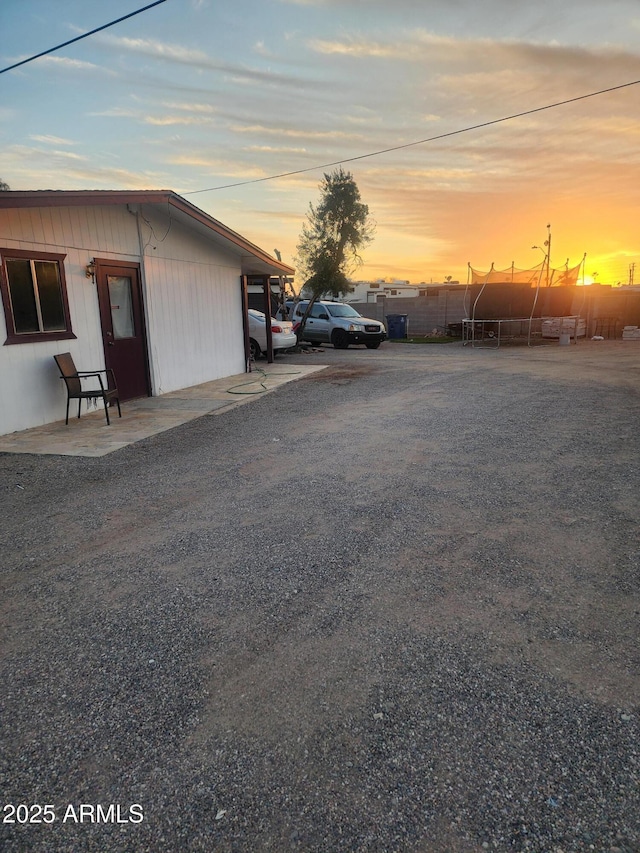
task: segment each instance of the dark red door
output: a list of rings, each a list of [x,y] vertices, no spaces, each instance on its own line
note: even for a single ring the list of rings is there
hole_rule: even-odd
[[[150,395],[150,389],[144,317],[139,269],[137,264],[118,263],[96,260],[96,273],[106,367],[113,369],[122,401]]]

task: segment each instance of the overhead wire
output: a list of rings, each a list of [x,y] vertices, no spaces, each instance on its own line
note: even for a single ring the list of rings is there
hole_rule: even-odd
[[[154,0],[156,1],[146,6],[99,27],[56,46],[13,64],[0,70],[1,74],[19,67],[63,48],[113,26],[165,2],[167,0]]]
[[[290,177],[344,164],[358,161],[452,137],[538,113],[634,86],[640,84],[640,80],[634,80],[626,83],[534,108],[429,137],[346,158],[312,166],[271,175],[182,193],[183,196],[228,189]],[[167,0],[155,0],[146,6],[47,50],[15,63],[0,70],[1,74],[21,66],[113,26],[165,2]]]
[[[640,80],[635,80],[626,83],[614,86],[513,114],[411,142],[397,145],[371,152],[322,164],[263,177],[181,193],[182,196],[227,189],[289,177],[366,159],[436,141],[477,130],[587,99],[640,84]]]

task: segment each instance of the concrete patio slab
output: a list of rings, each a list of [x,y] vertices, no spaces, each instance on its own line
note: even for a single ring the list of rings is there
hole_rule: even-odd
[[[247,374],[239,374],[155,397],[129,401],[122,404],[122,418],[118,418],[116,409],[110,410],[111,425],[107,425],[102,407],[84,414],[79,418],[70,415],[68,426],[63,420],[0,437],[0,453],[35,454],[94,457],[104,456],[128,445],[205,415],[219,413],[247,403],[288,383],[322,369],[326,365],[266,364]]]

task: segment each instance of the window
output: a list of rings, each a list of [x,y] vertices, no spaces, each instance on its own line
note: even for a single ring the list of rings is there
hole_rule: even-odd
[[[341,303],[332,303],[330,307],[327,307],[328,312],[331,316],[336,317],[349,318],[362,316],[356,310],[349,305]]]
[[[314,303],[311,309],[309,316],[313,318],[321,318],[322,316],[327,314],[327,307],[319,303]]]
[[[17,250],[0,250],[2,257],[2,274],[0,284],[7,328],[7,344],[74,338],[71,327],[63,263],[65,255],[46,253],[33,253]]]
[[[107,275],[113,331],[115,339],[135,338],[135,331],[131,287],[131,277]]]

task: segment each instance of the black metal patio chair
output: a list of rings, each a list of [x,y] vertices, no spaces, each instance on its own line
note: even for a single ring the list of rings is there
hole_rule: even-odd
[[[68,352],[53,356],[66,386],[67,394],[66,417],[65,422],[68,426],[69,408],[71,399],[78,399],[78,418],[80,418],[82,399],[102,399],[104,404],[106,418],[108,426],[110,422],[108,408],[113,401],[117,404],[119,417],[121,417],[121,411],[119,395],[114,373],[111,369],[87,371],[77,371],[72,355]],[[98,387],[88,388],[83,387],[82,381],[91,378],[97,379]]]

